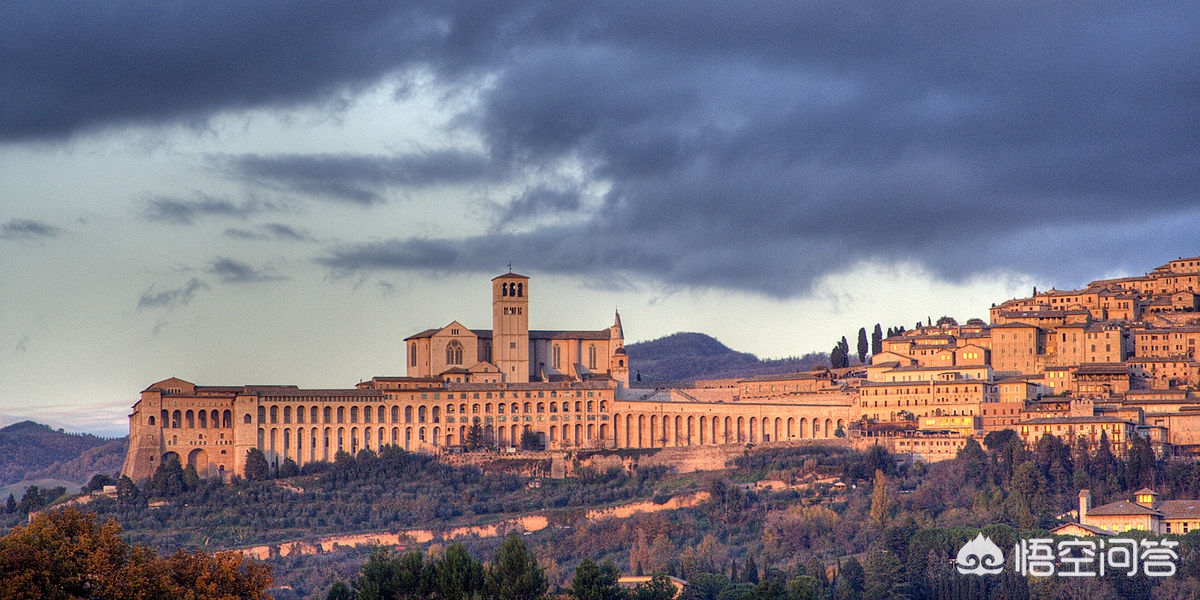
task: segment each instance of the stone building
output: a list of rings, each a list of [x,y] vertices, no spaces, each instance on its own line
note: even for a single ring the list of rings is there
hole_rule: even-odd
[[[171,454],[205,477],[244,475],[247,452],[261,449],[269,463],[331,461],[339,451],[354,453],[393,444],[409,451],[434,453],[463,446],[469,430],[478,425],[486,444],[496,448],[515,447],[528,431],[547,449],[594,448],[642,448],[757,443],[834,438],[859,417],[856,392],[828,373],[776,376],[731,382],[713,389],[631,390],[628,386],[629,365],[619,313],[611,327],[598,330],[542,331],[529,329],[530,279],[510,272],[492,280],[493,329],[472,331],[458,321],[405,338],[406,377],[375,377],[348,389],[311,390],[290,386],[202,386],[172,377],[143,389],[130,417],[130,447],[121,473],[144,481]]]

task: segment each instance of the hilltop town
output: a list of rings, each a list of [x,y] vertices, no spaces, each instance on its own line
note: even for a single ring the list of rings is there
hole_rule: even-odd
[[[378,376],[347,389],[301,389],[295,386],[204,386],[171,377],[143,390],[130,418],[130,446],[122,473],[137,481],[147,479],[163,459],[174,457],[204,477],[244,475],[249,452],[259,450],[272,465],[329,461],[337,454],[394,445],[416,453],[451,454],[478,448],[547,450],[649,448],[775,443],[842,438],[860,444],[883,445],[891,451],[925,463],[954,457],[969,439],[1007,428],[1016,431],[1028,445],[1049,434],[1073,444],[1080,437],[1122,449],[1136,437],[1148,439],[1158,457],[1200,453],[1200,400],[1193,394],[1200,374],[1194,351],[1200,335],[1200,257],[1176,259],[1140,277],[1093,281],[1077,291],[1050,290],[993,305],[988,324],[976,318],[959,325],[952,317],[887,336],[865,365],[790,374],[703,381],[684,386],[644,388],[632,385],[620,314],[606,327],[590,330],[529,330],[532,290],[529,277],[509,272],[492,279],[492,329],[471,329],[457,320],[410,335],[404,342],[405,376]]]

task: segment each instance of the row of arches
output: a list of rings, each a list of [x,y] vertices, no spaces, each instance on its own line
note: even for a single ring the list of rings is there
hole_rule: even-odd
[[[835,437],[838,429],[844,430],[846,425],[844,419],[796,417],[763,417],[688,415],[627,414],[613,416],[616,447],[633,448],[730,444],[739,443],[763,443],[804,439],[826,439]]]
[[[217,409],[210,410],[195,410],[189,409],[185,411],[175,410],[170,412],[164,409],[159,415],[163,428],[185,428],[190,429],[228,428],[232,428],[232,414],[231,410],[218,411]],[[147,423],[151,426],[157,426],[155,415],[150,415]]]
[[[264,405],[258,406],[257,419],[258,424],[376,424],[390,424],[441,423],[443,415],[490,414],[531,414],[581,412],[608,412],[607,400],[586,400],[565,401],[557,401],[478,403],[467,403],[439,405],[425,405],[391,405],[389,410],[385,405],[371,406],[319,406]],[[167,411],[162,411],[165,422]]]

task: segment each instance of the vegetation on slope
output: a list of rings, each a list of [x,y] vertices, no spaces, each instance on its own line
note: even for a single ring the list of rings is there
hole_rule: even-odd
[[[48,426],[30,421],[23,421],[0,429],[0,484],[10,484],[20,481],[32,473],[49,467],[55,463],[75,459],[88,450],[107,444],[110,440],[89,434],[75,434],[53,429]],[[88,475],[79,480],[86,481]]]

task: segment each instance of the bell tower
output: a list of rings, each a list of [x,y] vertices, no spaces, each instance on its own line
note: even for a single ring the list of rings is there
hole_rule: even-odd
[[[529,330],[528,325],[529,277],[510,272],[496,277],[492,280],[493,294],[493,319],[492,362],[498,367],[506,382],[529,382]]]

